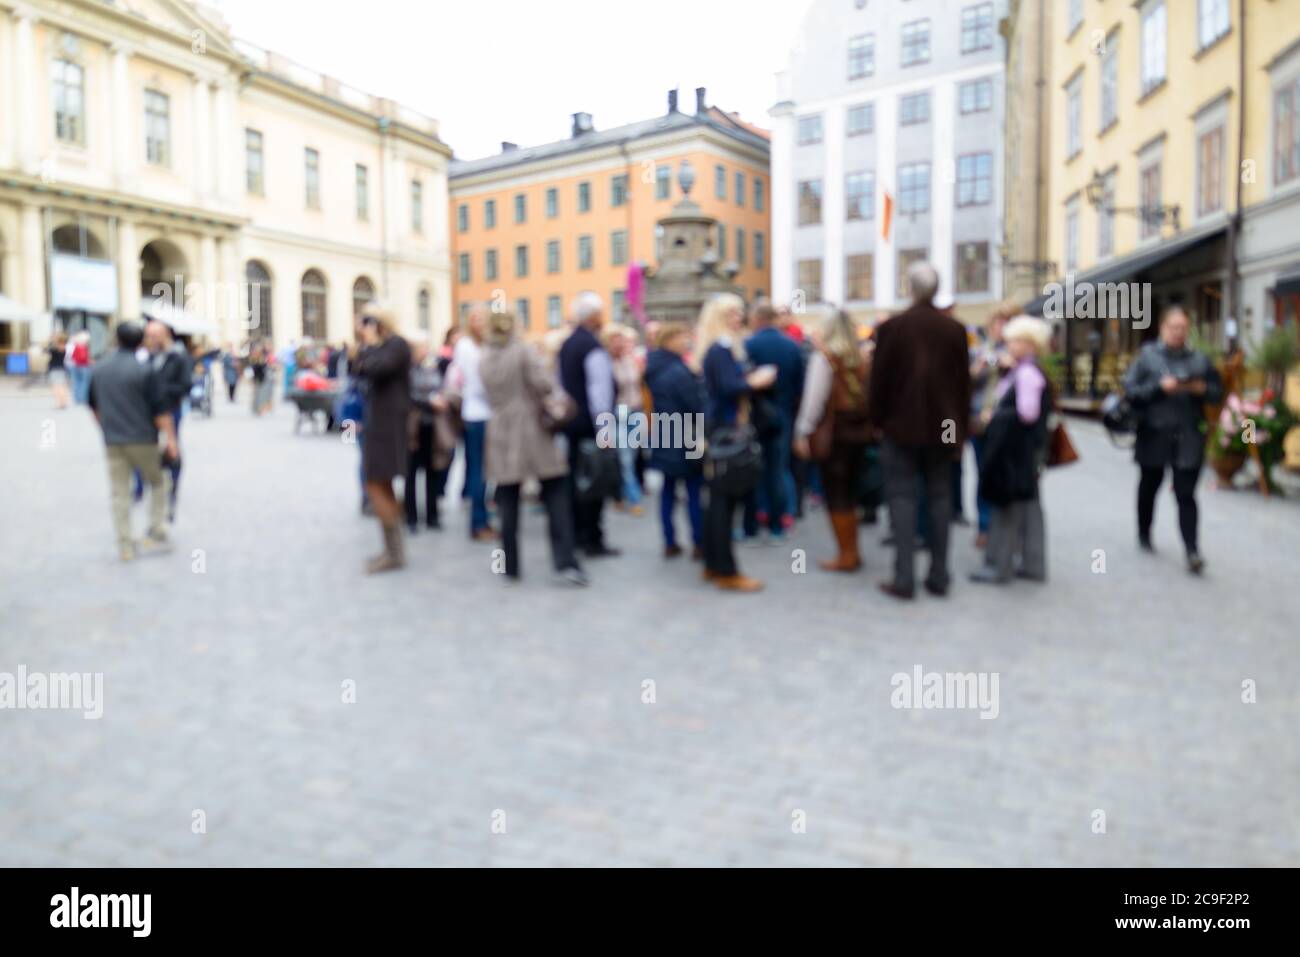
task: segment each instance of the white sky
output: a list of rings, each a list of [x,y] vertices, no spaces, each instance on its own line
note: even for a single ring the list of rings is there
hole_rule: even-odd
[[[598,130],[664,113],[668,89],[680,86],[682,109],[694,109],[694,88],[705,85],[709,102],[764,127],[771,126],[767,111],[775,101],[774,73],[785,68],[792,39],[811,0],[362,0],[205,0],[225,13],[235,35],[370,93],[389,97],[440,121],[442,137],[460,158],[475,159],[498,152],[503,139],[529,146],[566,138],[574,111],[592,112]]]

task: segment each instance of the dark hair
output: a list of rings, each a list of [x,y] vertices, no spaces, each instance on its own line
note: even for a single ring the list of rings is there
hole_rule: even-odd
[[[750,316],[754,324],[762,326],[772,325],[777,319],[777,312],[769,299],[758,299],[751,308]]]
[[[129,321],[118,324],[116,331],[116,338],[120,348],[134,350],[139,348],[144,338],[144,329],[139,323]]]

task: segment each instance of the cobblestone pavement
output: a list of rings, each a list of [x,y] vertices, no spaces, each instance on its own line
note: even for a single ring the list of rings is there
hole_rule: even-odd
[[[0,865],[1300,865],[1300,667],[1296,656],[1300,507],[1244,493],[1202,491],[1206,580],[1191,580],[1181,568],[1171,496],[1161,493],[1157,558],[1138,553],[1132,528],[1133,466],[1090,425],[1073,426],[1085,461],[1046,481],[1052,583],[986,591],[963,580],[977,559],[966,530],[958,530],[954,595],[899,607],[874,591],[888,561],[877,530],[863,530],[869,569],[854,577],[791,573],[793,548],[821,558],[831,541],[821,514],[801,524],[789,545],[742,551],[742,565],[770,585],[761,596],[722,595],[702,586],[692,565],[663,563],[653,520],[612,515],[609,536],[625,556],[590,566],[594,588],[568,591],[549,580],[541,516],[528,514],[524,585],[507,590],[490,571],[491,547],[468,543],[463,512],[451,509],[449,530],[415,538],[408,572],[372,581],[358,571],[379,540],[375,523],[357,516],[356,450],[334,437],[294,435],[288,410],[254,421],[242,403],[184,425],[186,467],[174,554],[120,565],[110,535],[106,470],[96,428],[84,409],[53,413],[48,393],[0,386],[2,672],[103,672],[104,714],[97,722],[72,711],[0,711]],[[924,670],[1000,674],[997,720],[966,710],[895,710],[890,676]],[[1242,703],[1243,680],[1257,681],[1257,704]],[[1105,550],[1106,573],[1094,573],[1094,550]],[[655,703],[642,703],[644,681],[654,681]],[[1105,811],[1105,834],[1094,833],[1095,811]]]

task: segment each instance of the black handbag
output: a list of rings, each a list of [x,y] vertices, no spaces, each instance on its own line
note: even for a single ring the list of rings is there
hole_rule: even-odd
[[[599,445],[594,438],[584,438],[579,440],[574,479],[575,497],[579,503],[590,504],[617,496],[622,486],[622,477],[617,448],[605,448]]]
[[[1130,447],[1135,440],[1138,426],[1138,414],[1131,402],[1122,392],[1113,392],[1105,398],[1101,406],[1101,420],[1112,442],[1123,447]]]
[[[744,423],[731,426],[720,426],[714,429],[708,439],[706,477],[712,489],[730,497],[743,497],[756,487],[760,479],[763,466],[762,450],[756,430],[749,424]]]
[[[757,436],[762,441],[770,441],[780,436],[783,426],[782,413],[774,397],[765,392],[752,394],[750,401],[751,408],[750,420]]]

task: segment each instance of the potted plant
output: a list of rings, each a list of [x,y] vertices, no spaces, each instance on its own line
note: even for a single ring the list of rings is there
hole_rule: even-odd
[[[1232,478],[1244,465],[1247,458],[1257,453],[1259,465],[1266,480],[1272,485],[1271,471],[1283,454],[1283,439],[1296,422],[1296,415],[1267,388],[1259,400],[1246,400],[1234,393],[1228,396],[1213,428],[1210,444],[1210,464],[1223,484],[1229,484]]]
[[[1294,323],[1288,322],[1273,327],[1259,342],[1251,353],[1250,366],[1265,375],[1267,388],[1275,395],[1284,393],[1286,376],[1300,361],[1300,340]]]

